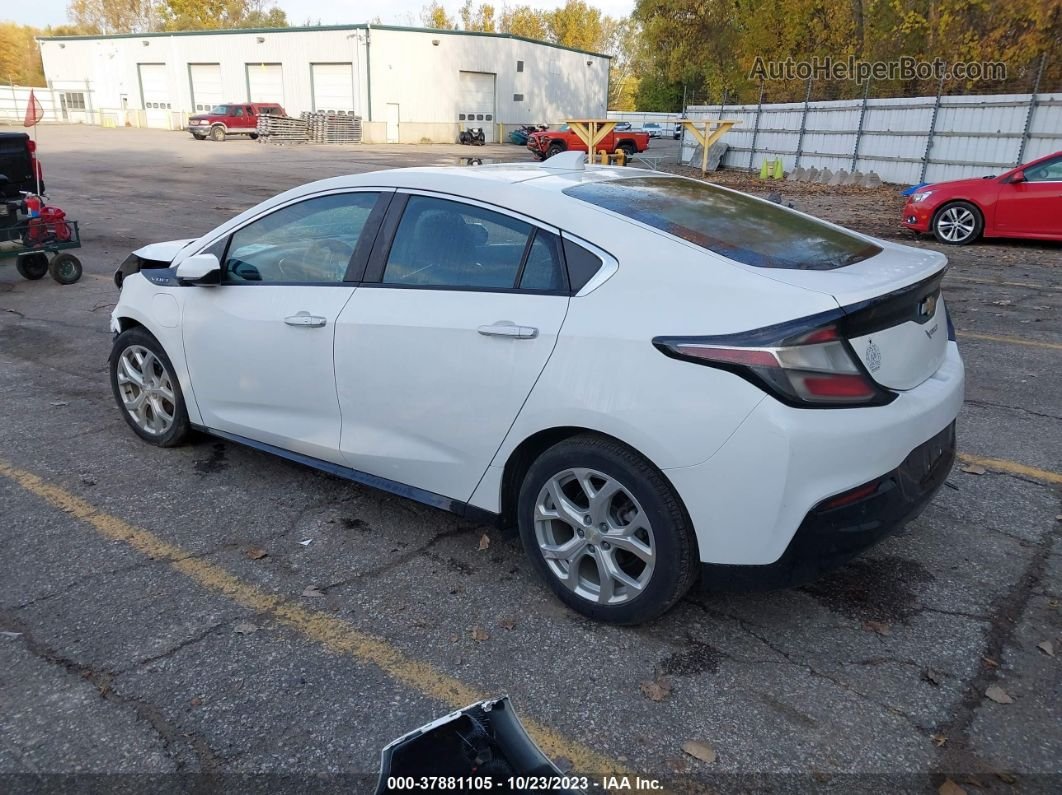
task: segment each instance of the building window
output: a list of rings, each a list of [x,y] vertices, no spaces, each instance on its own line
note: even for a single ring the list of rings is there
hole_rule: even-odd
[[[516,71],[519,73],[524,71],[524,61],[520,60],[519,59],[516,63]]]
[[[86,110],[85,96],[83,92],[65,92],[67,110]]]
[[[462,113],[460,114],[459,115],[459,121],[463,121],[466,120],[466,114]]]
[[[524,101],[524,95],[522,94],[514,94],[513,97],[513,101],[516,102],[520,102]]]

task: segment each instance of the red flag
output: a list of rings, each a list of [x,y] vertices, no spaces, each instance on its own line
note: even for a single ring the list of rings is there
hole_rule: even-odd
[[[34,127],[43,119],[44,115],[43,107],[35,97],[34,91],[31,89],[24,121],[24,127]]]

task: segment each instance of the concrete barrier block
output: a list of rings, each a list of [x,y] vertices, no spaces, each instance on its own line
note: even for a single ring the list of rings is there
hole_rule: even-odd
[[[874,188],[881,187],[882,182],[879,176],[874,171],[870,171],[862,181],[862,186],[868,188]]]

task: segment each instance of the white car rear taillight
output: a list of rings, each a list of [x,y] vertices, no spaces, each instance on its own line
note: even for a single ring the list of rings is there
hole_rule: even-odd
[[[868,375],[846,341],[832,322],[802,330],[790,323],[745,334],[720,337],[672,337],[654,339],[654,345],[668,356],[730,371],[750,381],[789,405],[808,407],[882,405],[894,399],[895,394],[881,388]]]

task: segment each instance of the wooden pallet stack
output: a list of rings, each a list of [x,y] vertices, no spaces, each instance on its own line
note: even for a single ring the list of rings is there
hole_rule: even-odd
[[[258,141],[262,142],[279,144],[294,143],[306,143],[309,139],[308,124],[306,120],[282,116],[260,115],[257,124]]]
[[[328,144],[343,144],[362,143],[362,117],[343,112],[325,111],[318,111],[312,113],[304,112],[301,117],[308,125],[309,140],[315,143]]]

